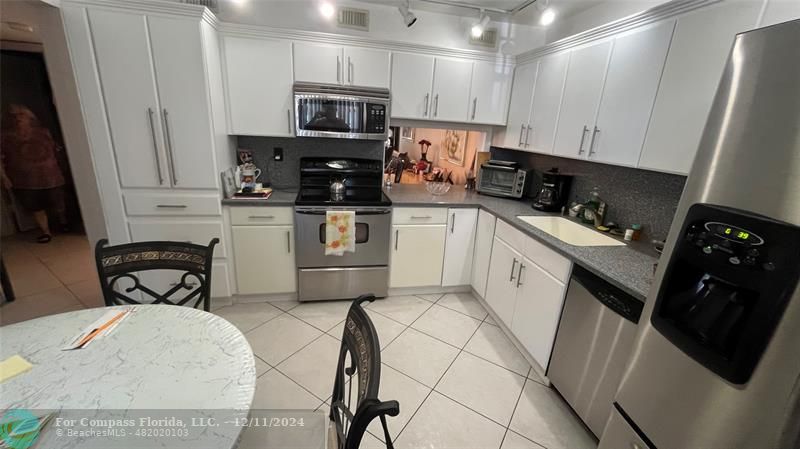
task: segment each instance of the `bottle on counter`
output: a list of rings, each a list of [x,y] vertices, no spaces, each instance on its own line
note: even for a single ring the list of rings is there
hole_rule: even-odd
[[[602,226],[604,222],[608,206],[600,197],[598,187],[594,187],[590,193],[589,198],[584,205],[582,213],[580,216],[583,222],[597,226]]]

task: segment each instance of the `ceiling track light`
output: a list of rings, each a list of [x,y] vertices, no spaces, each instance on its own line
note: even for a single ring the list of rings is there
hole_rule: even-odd
[[[336,14],[336,10],[333,4],[330,1],[324,0],[319,4],[319,11],[322,16],[326,19],[330,19]]]
[[[414,13],[409,10],[409,0],[404,0],[406,1],[398,6],[398,10],[403,18],[404,22],[407,27],[411,27],[416,23],[417,19]]]
[[[471,29],[471,33],[474,38],[480,38],[483,34],[490,20],[490,18],[483,9],[481,9],[479,18],[477,22],[473,23]]]

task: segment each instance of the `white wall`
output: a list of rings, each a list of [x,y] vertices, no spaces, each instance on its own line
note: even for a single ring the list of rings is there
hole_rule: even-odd
[[[558,40],[608,23],[643,11],[668,1],[669,0],[608,0],[597,3],[597,5],[568,17],[558,17],[547,29],[545,39],[547,44]]]
[[[91,244],[106,236],[106,226],[90,148],[81,110],[78,93],[59,9],[40,2],[32,1],[11,1],[1,0],[3,21],[21,21],[33,26],[43,45],[45,61],[60,123],[87,236]]]
[[[335,17],[332,21],[325,19],[318,13],[315,0],[219,0],[219,11],[216,16],[224,22],[228,22],[359,36],[385,40],[461,49],[491,51],[485,47],[470,45],[468,38],[469,29],[477,17],[465,17],[411,9],[418,19],[412,28],[407,28],[395,6],[384,5],[354,1],[334,2],[338,5],[345,5],[370,11],[370,32],[337,27]],[[516,54],[544,45],[544,28],[506,23],[490,22],[489,28],[497,27],[499,36],[499,51],[505,54]]]

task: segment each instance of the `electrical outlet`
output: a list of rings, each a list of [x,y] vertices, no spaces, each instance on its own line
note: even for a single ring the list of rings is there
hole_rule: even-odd
[[[276,161],[283,161],[283,148],[278,147],[274,147],[273,152],[273,159]]]

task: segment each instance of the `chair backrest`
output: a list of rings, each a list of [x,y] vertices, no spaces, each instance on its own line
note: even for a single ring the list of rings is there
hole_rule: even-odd
[[[385,415],[396,416],[399,412],[399,405],[397,401],[389,401],[383,402],[378,399],[381,365],[379,340],[374,326],[369,317],[363,309],[361,303],[375,300],[374,295],[363,295],[353,301],[346,318],[332,397],[330,418],[335,424],[339,449],[357,449],[368,426],[374,418],[379,417],[383,427],[387,448],[393,448],[386,424]]]
[[[220,241],[215,238],[206,246],[180,242],[160,241],[138,242],[113,246],[106,246],[109,242],[105,239],[98,241],[95,250],[95,258],[102,291],[107,306],[143,303],[177,305],[189,305],[196,308],[202,303],[204,311],[210,311],[211,268],[214,246]],[[176,281],[164,291],[157,291],[141,283],[139,273],[153,270],[166,270],[175,271]],[[142,301],[138,300],[128,295],[137,291],[142,294]],[[128,279],[123,283],[132,285],[121,285],[122,279]],[[179,272],[184,272],[178,279]]]

